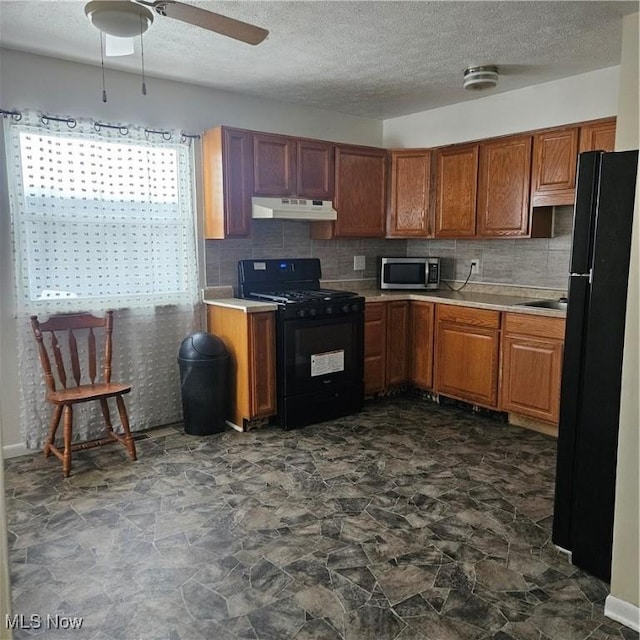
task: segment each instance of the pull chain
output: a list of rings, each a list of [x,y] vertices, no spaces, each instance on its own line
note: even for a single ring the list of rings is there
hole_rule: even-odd
[[[141,57],[142,79],[142,94],[146,96],[147,95],[147,91],[145,79],[144,54],[143,35],[144,28],[143,21],[143,17],[141,13],[140,18],[140,28],[141,50]]]
[[[102,83],[102,100],[105,104],[107,102],[107,98],[105,82],[104,57],[104,48],[103,33],[104,32],[100,31],[100,41],[101,61]]]

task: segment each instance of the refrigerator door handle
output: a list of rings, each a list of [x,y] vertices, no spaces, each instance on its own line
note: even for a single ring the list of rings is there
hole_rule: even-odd
[[[589,283],[592,284],[592,269],[591,269],[586,273],[570,273],[569,275],[572,277],[585,277],[589,278]]]

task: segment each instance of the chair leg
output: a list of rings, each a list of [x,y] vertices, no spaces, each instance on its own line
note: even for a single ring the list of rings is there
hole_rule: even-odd
[[[127,447],[130,458],[135,461],[137,458],[135,444],[131,435],[127,411],[122,396],[116,396],[116,402],[121,422],[124,430]]]
[[[60,421],[62,413],[63,407],[62,405],[54,405],[54,409],[53,413],[51,417],[49,430],[47,439],[46,439],[43,451],[45,457],[48,457],[50,453],[50,446],[54,443],[55,437]]]
[[[107,399],[103,398],[100,401],[102,412],[106,426],[107,431],[110,435],[113,431]]]
[[[71,469],[71,450],[72,430],[73,412],[72,405],[64,405],[63,414],[64,443],[63,464],[63,474],[65,478],[69,477]]]

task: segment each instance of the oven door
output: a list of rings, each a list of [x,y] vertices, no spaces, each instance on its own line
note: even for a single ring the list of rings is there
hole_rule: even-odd
[[[285,396],[292,396],[346,387],[355,384],[361,384],[363,379],[364,343],[364,316],[361,311],[338,316],[315,319],[311,318],[284,320],[280,324],[278,358],[279,370],[279,393]]]

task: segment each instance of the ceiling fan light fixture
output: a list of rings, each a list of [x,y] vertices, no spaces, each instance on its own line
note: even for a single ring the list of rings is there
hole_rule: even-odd
[[[498,70],[497,66],[488,65],[486,66],[480,66],[470,67],[464,70],[463,77],[463,88],[470,90],[483,90],[493,88],[497,85],[499,76]]]
[[[85,14],[96,28],[108,35],[123,38],[128,38],[140,35],[146,31],[153,21],[153,13],[145,7],[135,3],[119,0],[93,0],[85,5]]]

